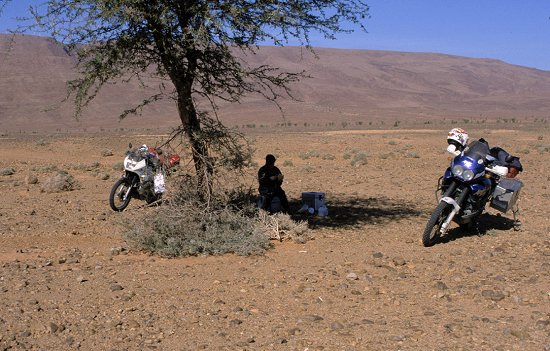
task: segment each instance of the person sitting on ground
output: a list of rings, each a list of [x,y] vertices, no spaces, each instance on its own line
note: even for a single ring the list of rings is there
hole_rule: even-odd
[[[495,162],[500,166],[504,166],[508,168],[507,178],[515,178],[523,169],[522,165],[518,157],[510,155],[507,151],[499,147],[492,147],[490,150],[490,155],[494,157],[497,161]],[[467,145],[469,139],[469,135],[464,129],[458,128],[453,128],[448,134],[447,141],[449,145],[447,149],[450,152],[456,155],[461,153]],[[485,143],[489,147],[488,142],[482,138],[478,141]]]
[[[265,165],[260,168],[258,172],[259,194],[265,196],[265,201],[262,208],[267,210],[271,207],[271,202],[274,197],[278,197],[279,199],[284,213],[289,213],[290,211],[287,197],[285,192],[281,187],[284,177],[280,170],[275,165],[276,158],[272,154],[268,154],[265,159],[266,161]]]

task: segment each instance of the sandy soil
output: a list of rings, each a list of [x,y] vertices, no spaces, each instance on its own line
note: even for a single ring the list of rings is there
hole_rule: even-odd
[[[128,250],[119,224],[124,217],[146,220],[151,211],[135,201],[125,213],[111,212],[106,198],[119,173],[112,166],[121,161],[127,142],[154,144],[159,136],[36,136],[4,135],[0,140],[3,152],[0,169],[13,167],[15,174],[0,176],[0,190],[4,198],[0,206],[0,349],[61,350],[404,350],[550,350],[550,198],[548,165],[548,129],[537,130],[499,130],[489,133],[483,129],[470,131],[473,138],[482,136],[520,156],[526,170],[520,177],[525,184],[521,198],[522,231],[514,231],[509,214],[501,216],[491,208],[480,223],[480,236],[461,233],[455,225],[442,243],[425,249],[420,240],[426,221],[435,205],[435,184],[450,160],[444,151],[446,130],[394,130],[386,132],[292,133],[273,136],[255,135],[258,165],[266,153],[274,153],[285,176],[285,190],[296,206],[303,191],[326,191],[330,216],[324,219],[308,218],[315,239],[304,244],[279,243],[263,257],[224,256],[165,259]],[[66,170],[81,184],[81,189],[59,193],[40,192],[40,186],[57,168]],[[353,168],[349,155],[364,152],[369,163]],[[29,174],[38,177],[38,184],[27,184]],[[105,150],[113,150],[114,156],[103,156]],[[251,169],[250,184],[254,183]]]

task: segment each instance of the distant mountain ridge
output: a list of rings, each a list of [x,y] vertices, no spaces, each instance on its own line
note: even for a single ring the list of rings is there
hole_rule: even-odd
[[[431,53],[409,53],[382,51],[316,48],[317,60],[306,50],[296,47],[263,47],[258,54],[242,57],[253,65],[266,64],[297,72],[304,70],[312,77],[292,86],[293,95],[301,102],[281,100],[286,119],[295,122],[332,121],[366,121],[372,119],[420,118],[424,119],[445,118],[511,117],[518,118],[527,116],[542,117],[550,116],[550,72],[505,63],[497,60],[469,58]],[[134,106],[146,93],[136,84],[130,85],[116,84],[106,88],[78,122],[72,116],[72,107],[69,102],[51,109],[66,96],[65,82],[76,76],[74,68],[75,61],[61,46],[44,37],[0,35],[0,130],[45,130],[85,128],[99,128],[167,126],[176,126],[179,121],[172,102],[166,101],[145,110],[141,117],[129,117],[120,123],[117,117],[124,109]],[[273,124],[282,121],[281,114],[275,106],[259,97],[248,97],[240,104],[221,104],[220,118],[229,125],[253,123]]]

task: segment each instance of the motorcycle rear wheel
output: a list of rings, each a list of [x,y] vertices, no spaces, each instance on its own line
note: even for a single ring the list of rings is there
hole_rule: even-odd
[[[425,247],[433,246],[438,240],[440,235],[440,230],[442,225],[449,214],[452,210],[453,206],[447,203],[442,201],[440,202],[431,215],[428,221],[422,237],[422,242]]]
[[[130,185],[127,179],[122,178],[116,181],[111,191],[109,198],[109,203],[111,208],[115,211],[119,212],[124,210],[128,205],[131,199],[131,193],[125,199],[124,197],[126,194]]]

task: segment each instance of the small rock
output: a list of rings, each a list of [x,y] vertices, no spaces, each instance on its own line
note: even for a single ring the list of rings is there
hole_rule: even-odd
[[[120,284],[112,284],[110,287],[111,291],[120,291],[124,289]]]
[[[289,341],[285,338],[283,337],[279,337],[281,338],[277,338],[275,341],[275,344],[285,344]]]
[[[289,336],[293,336],[301,334],[301,329],[297,328],[293,328],[288,330],[288,334]]]
[[[78,282],[81,283],[87,282],[88,280],[82,276],[78,276],[77,279]]]
[[[129,320],[126,324],[127,327],[131,329],[136,329],[140,327],[140,324],[136,321],[132,319],[133,320]]]
[[[526,340],[530,338],[530,336],[526,331],[518,330],[512,330],[511,329],[510,334],[518,339],[522,340]]]
[[[394,265],[397,266],[402,266],[406,264],[406,262],[403,258],[397,257],[399,258],[394,258],[393,261]]]
[[[52,322],[50,322],[48,326],[48,330],[51,334],[55,334],[59,329],[59,326],[56,324]]]
[[[357,280],[359,279],[357,274],[355,273],[348,273],[346,277],[346,279],[351,280]]]
[[[383,253],[379,252],[376,252],[375,254],[374,252],[372,256],[375,258],[382,258],[384,257]]]
[[[230,325],[235,326],[237,326],[243,323],[242,320],[236,319],[234,319],[230,321]]]
[[[30,174],[25,177],[25,182],[28,184],[37,184],[38,182],[38,178],[34,175]]]
[[[438,281],[436,284],[436,288],[439,290],[448,290],[448,288],[446,284],[444,282]]]
[[[313,322],[317,322],[322,320],[324,319],[320,316],[316,315],[307,315],[303,317],[303,320]]]
[[[332,322],[330,326],[331,330],[341,330],[345,328],[345,326],[341,323],[337,321],[333,322]]]

